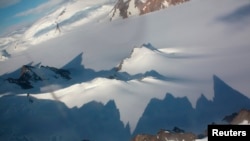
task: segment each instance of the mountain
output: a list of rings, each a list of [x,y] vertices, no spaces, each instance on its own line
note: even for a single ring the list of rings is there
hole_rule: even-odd
[[[248,60],[250,55],[249,48],[249,4],[248,0],[237,1],[233,0],[195,0],[140,16],[110,21],[109,13],[115,4],[108,0],[95,0],[91,1],[71,1],[53,12],[47,15],[22,32],[21,36],[10,38],[3,38],[8,40],[17,39],[17,47],[14,41],[9,43],[3,41],[4,45],[0,47],[5,57],[0,63],[0,140],[30,140],[34,141],[45,140],[107,140],[114,141],[119,140],[128,141],[138,134],[144,134],[156,135],[160,129],[169,130],[179,131],[192,132],[196,134],[204,133],[207,125],[213,122],[218,123],[225,123],[221,119],[226,115],[234,113],[243,108],[248,109],[250,96],[249,77],[250,68]],[[24,80],[33,86],[25,89],[15,83],[9,83],[8,77],[18,81],[22,74],[23,65],[29,79]],[[66,79],[59,74],[60,70],[69,74],[70,79]]]
[[[198,138],[197,137],[195,134],[188,132],[187,133],[183,132],[179,133],[181,132],[176,132],[169,130],[163,130],[163,129],[158,132],[157,133],[156,135],[144,134],[140,134],[135,136],[131,141],[142,141],[146,140],[149,141],[153,141],[170,140],[176,141],[181,140],[190,141],[194,141]]]
[[[167,7],[175,5],[189,1],[190,0],[118,0],[115,5],[111,12],[111,20],[117,17],[127,18],[134,15],[141,15],[155,11],[163,9]]]
[[[114,0],[96,0],[90,1],[68,0],[70,1],[65,1],[60,4],[57,9],[54,9],[50,11],[43,17],[39,19],[32,24],[27,26],[28,27],[23,27],[17,31],[14,31],[3,37],[0,37],[0,49],[7,49],[11,52],[18,49],[23,49],[27,46],[36,44],[61,36],[65,33],[72,31],[76,27],[86,24],[89,24],[90,21],[103,19],[103,17],[106,17],[114,2]]]
[[[10,77],[6,79],[9,83],[14,83],[18,85],[22,88],[25,89],[29,89],[35,87],[33,86],[32,86],[31,82],[34,82],[47,80],[53,78],[57,79],[61,77],[62,78],[67,80],[71,79],[70,74],[71,73],[67,70],[62,69],[58,69],[54,67],[44,66],[42,66],[39,68],[32,66],[28,65],[24,65],[23,67],[22,65],[20,76],[19,78],[12,78]],[[50,75],[52,76],[49,76]]]
[[[247,109],[242,109],[238,112],[235,112],[230,115],[224,117],[223,120],[224,120],[230,124],[237,124],[235,125],[240,124],[250,124],[250,111]]]

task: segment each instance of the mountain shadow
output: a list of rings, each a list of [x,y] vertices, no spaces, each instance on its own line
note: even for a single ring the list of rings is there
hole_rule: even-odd
[[[180,127],[186,130],[191,130],[194,125],[194,115],[195,111],[192,106],[187,97],[181,98],[176,98],[171,94],[167,93],[164,99],[160,100],[155,98],[150,101],[145,110],[137,125],[137,126],[133,134],[135,135],[141,133],[148,133],[153,134],[157,133],[160,129],[172,129],[175,127]]]
[[[115,103],[112,99],[106,104],[101,103],[93,101],[86,104],[79,108],[75,107],[71,109],[67,107],[64,103],[58,101],[48,100],[44,100],[36,99],[31,96],[29,98],[24,96],[3,96],[0,100],[0,140],[9,141],[15,140],[30,141],[55,141],[59,140],[72,141],[72,140],[79,141],[83,140],[96,141],[100,141],[104,140],[115,141],[119,140],[122,141],[128,141],[131,135],[130,136],[129,126],[125,127],[120,119],[120,115],[119,111],[116,107]],[[28,99],[32,98],[32,102]]]
[[[69,108],[63,103],[59,101],[37,99],[31,96],[32,94],[25,96],[17,96],[13,95],[3,96],[0,99],[0,140],[10,141],[13,140],[40,141],[46,140],[50,141],[65,140],[82,140],[99,141],[103,140],[116,141],[129,141],[134,135],[143,133],[154,134],[161,129],[166,129],[166,130],[178,128],[183,131],[193,132],[199,134],[204,132],[209,124],[213,122],[217,123],[221,123],[224,116],[238,111],[241,109],[250,109],[250,99],[229,86],[215,75],[214,78],[214,96],[213,100],[208,100],[203,94],[198,100],[195,108],[193,108],[187,97],[175,97],[171,94],[167,93],[164,99],[161,100],[154,98],[149,102],[143,114],[139,120],[134,132],[131,135],[129,126],[124,126],[123,122],[120,119],[120,114],[114,100],[111,100],[106,104],[94,101],[85,104],[79,108],[75,107]]]
[[[116,107],[114,100],[110,100],[105,106],[101,103],[93,101],[88,103],[84,105],[80,108],[74,110],[74,117],[76,117],[76,120],[79,121],[76,127],[77,129],[83,133],[84,137],[90,140],[98,141],[105,140],[115,141],[119,140],[128,141],[130,137],[130,131],[129,126],[125,127],[124,126],[124,125],[120,119],[120,115],[119,111]]]
[[[198,134],[203,133],[206,129],[208,124],[215,123],[223,123],[223,117],[230,114],[238,111],[241,109],[250,109],[250,99],[236,90],[232,88],[215,75],[213,76],[214,86],[214,96],[213,100],[208,100],[203,94],[198,100],[195,108],[192,107],[190,102],[186,97],[182,98],[176,98],[171,95],[168,92],[163,100],[156,99],[152,99],[147,106],[143,114],[138,123],[133,135],[139,134],[143,133],[154,134],[160,129],[171,129],[175,126],[179,127],[187,131],[193,132]]]
[[[225,22],[234,23],[239,23],[246,19],[248,19],[250,15],[250,3],[245,5],[244,5],[240,7],[234,11],[224,16],[220,17],[219,21],[220,20]]]
[[[242,109],[249,109],[250,107],[250,99],[238,91],[234,89],[221,80],[218,76],[214,75],[213,77],[214,83],[214,97],[212,101],[210,101],[203,96],[200,97],[197,102],[196,107],[196,116],[197,120],[203,121],[200,123],[205,129],[206,127],[206,123],[210,123],[215,122],[222,123],[222,120],[225,115],[229,115],[236,112],[241,110]]]

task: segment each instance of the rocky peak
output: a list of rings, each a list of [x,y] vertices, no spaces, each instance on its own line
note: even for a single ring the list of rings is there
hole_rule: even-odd
[[[111,20],[116,17],[128,18],[129,16],[136,15],[141,15],[155,11],[166,8],[167,7],[185,2],[190,0],[118,0],[113,9],[111,12]]]
[[[240,110],[236,116],[234,117],[230,123],[233,124],[250,124],[250,110],[245,109],[241,109],[243,110]]]
[[[21,70],[20,73],[19,78],[14,78],[10,77],[6,79],[9,83],[13,83],[18,85],[23,89],[30,89],[34,87],[33,84],[39,81],[45,81],[43,80],[49,81],[47,80],[62,78],[68,80],[70,80],[71,79],[69,71],[64,69],[59,69],[54,67],[44,66],[38,67],[40,66],[23,65],[20,70]]]
[[[177,132],[165,130],[161,129],[156,135],[144,134],[139,134],[135,136],[132,140],[133,141],[160,141],[164,140],[179,141],[179,140],[184,141],[196,141],[194,140],[198,138],[197,137],[196,135],[192,133],[184,132],[184,130],[181,130],[181,132]]]

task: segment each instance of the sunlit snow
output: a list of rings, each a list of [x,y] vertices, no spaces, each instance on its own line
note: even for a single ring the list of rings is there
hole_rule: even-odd
[[[23,36],[2,38],[0,42],[0,75],[17,70],[23,65],[33,62],[35,64],[39,63],[51,66],[62,67],[76,56],[82,53],[82,64],[85,68],[89,68],[96,71],[109,70],[118,65],[122,62],[121,68],[118,72],[126,72],[132,75],[154,70],[169,79],[162,80],[152,77],[148,77],[126,81],[104,78],[96,78],[90,81],[78,83],[65,88],[60,88],[60,86],[49,86],[41,88],[41,90],[48,90],[52,87],[55,91],[31,95],[40,99],[51,99],[63,102],[70,108],[76,107],[80,107],[93,100],[105,103],[112,99],[115,101],[124,125],[130,124],[132,132],[135,128],[150,99],[155,98],[163,99],[166,93],[170,93],[177,97],[187,97],[195,108],[197,98],[202,94],[212,101],[213,97],[213,83],[212,78],[215,73],[231,86],[244,94],[250,98],[250,89],[249,85],[250,77],[250,69],[249,60],[250,54],[249,47],[250,43],[249,36],[250,30],[249,26],[250,20],[246,15],[242,20],[231,21],[227,19],[235,12],[243,6],[250,3],[246,0],[239,1],[231,0],[193,0],[187,3],[145,15],[141,16],[134,16],[128,19],[110,21],[108,16],[114,3],[107,0],[94,1],[75,1],[64,6],[53,13],[41,19],[24,32]],[[61,31],[56,31],[56,24],[58,23]],[[26,92],[20,95],[26,96]],[[2,94],[10,94],[6,92]]]

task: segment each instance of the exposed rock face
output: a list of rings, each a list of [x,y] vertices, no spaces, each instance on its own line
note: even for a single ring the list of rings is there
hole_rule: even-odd
[[[159,141],[165,140],[168,139],[166,140],[181,141],[179,140],[184,141],[193,141],[197,138],[195,134],[191,133],[174,133],[166,131],[160,130],[162,131],[158,132],[157,137]]]
[[[57,79],[60,77],[67,80],[71,79],[69,71],[64,69],[59,69],[54,67],[44,66],[39,67],[28,65],[23,65],[21,69],[21,72],[19,78],[14,78],[10,77],[6,79],[9,83],[14,83],[18,85],[23,89],[30,89],[34,87],[33,84],[34,83],[40,81],[47,80],[53,78],[53,79]]]
[[[18,85],[22,88],[24,89],[28,89],[33,88],[32,83],[31,85],[31,81],[35,82],[38,81],[42,81],[42,78],[40,77],[33,71],[34,67],[32,66],[27,65],[23,65],[21,69],[20,77],[16,79],[15,78],[11,78],[11,77],[6,80],[10,83],[14,83]]]
[[[196,138],[197,140],[197,136],[195,134],[191,133],[179,132],[181,133],[177,132],[172,132],[164,130],[160,130],[157,134],[157,135],[140,134],[135,136],[132,140],[133,141],[163,141],[167,140],[176,141],[195,141]]]
[[[142,134],[140,134],[136,136],[131,140],[134,141],[157,141],[157,137],[154,135]]]
[[[174,5],[188,1],[190,0],[118,0],[112,11],[111,20],[115,17],[119,16],[117,17],[127,18],[132,15],[141,15],[158,10],[165,8],[169,6]]]
[[[233,124],[250,124],[250,110],[244,109],[240,110],[240,111],[233,119],[230,123]]]
[[[231,123],[234,118],[239,114],[235,112],[236,113],[233,113],[230,115],[225,116],[222,121],[224,121],[228,123]]]

